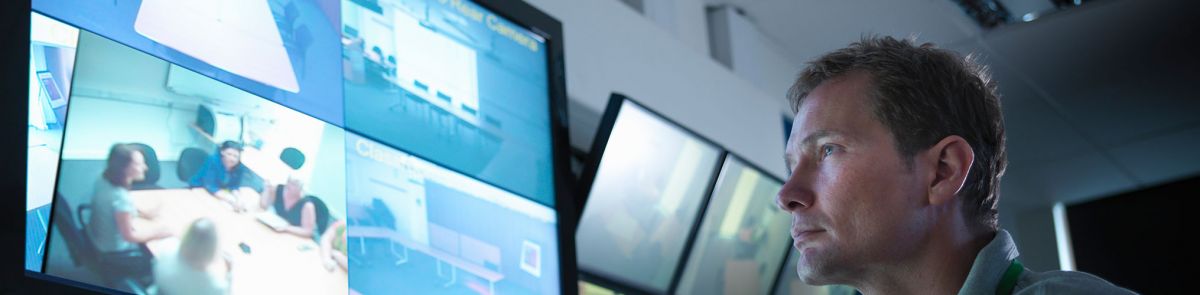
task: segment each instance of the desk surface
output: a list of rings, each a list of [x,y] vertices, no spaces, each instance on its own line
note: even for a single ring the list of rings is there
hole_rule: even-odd
[[[133,27],[136,32],[158,43],[175,49],[226,71],[293,93],[300,91],[296,76],[278,28],[274,22],[274,17],[266,0],[190,0],[186,1],[170,0],[143,0]]]
[[[230,206],[216,199],[202,189],[169,189],[165,190],[148,190],[131,192],[131,198],[138,209],[158,208],[158,215],[153,221],[138,220],[135,227],[151,222],[164,224],[175,230],[176,236],[168,239],[152,241],[146,244],[151,252],[158,253],[174,247],[193,221],[205,216],[216,224],[219,238],[219,248],[230,256],[233,262],[231,294],[346,294],[348,289],[348,276],[345,270],[335,267],[334,271],[326,271],[319,255],[319,245],[311,239],[303,238],[289,234],[276,232],[255,219],[255,212],[235,213]],[[248,255],[239,249],[238,243],[246,243],[252,249]],[[212,268],[224,270],[219,258]]]

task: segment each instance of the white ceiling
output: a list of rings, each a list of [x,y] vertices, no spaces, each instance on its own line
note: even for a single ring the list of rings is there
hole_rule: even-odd
[[[980,32],[979,28],[949,0],[894,0],[886,1],[854,0],[705,0],[711,5],[728,4],[742,9],[750,19],[758,25],[759,29],[794,56],[797,62],[807,61],[821,53],[840,48],[868,33],[899,36],[917,35],[923,40],[955,41],[965,39]]]
[[[1200,14],[1195,1],[1145,0],[1102,0],[1047,15],[1049,0],[1001,0],[1018,20],[1026,13],[1042,11],[1038,19],[1025,23],[1015,23],[990,30],[982,30],[951,0],[836,1],[832,0],[706,0],[710,4],[729,4],[742,8],[763,33],[773,39],[799,64],[822,53],[842,47],[868,33],[901,36],[917,34],[919,39],[963,52],[982,53],[982,61],[990,66],[1001,88],[1009,143],[1010,168],[1003,181],[1002,207],[1041,206],[1055,202],[1079,202],[1200,174],[1200,93],[1190,88],[1200,84],[1200,41],[1200,25],[1192,17]]]

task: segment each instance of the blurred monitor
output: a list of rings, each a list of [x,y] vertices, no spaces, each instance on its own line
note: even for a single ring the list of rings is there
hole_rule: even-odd
[[[363,263],[352,264],[350,288],[360,294],[560,294],[557,228],[558,221],[554,209],[367,138],[351,134],[346,141],[349,188],[349,259]]]
[[[345,132],[339,127],[186,69],[168,71],[172,63],[85,30],[80,30],[69,106],[71,119],[65,127],[49,222],[50,228],[44,259],[44,273],[108,291],[178,293],[196,280],[194,268],[203,266],[224,292],[236,294],[299,293],[346,294],[348,277],[346,268],[328,268],[319,254],[321,236],[334,224],[345,219]],[[193,124],[201,108],[236,118],[240,136],[215,141]],[[210,97],[173,88],[165,82],[169,75],[188,77],[179,83],[192,83],[226,95]],[[256,220],[257,214],[275,214],[288,221],[288,228],[274,229]],[[211,238],[201,239],[194,227],[206,222]]]
[[[773,288],[772,295],[855,295],[860,294],[857,290],[852,287],[844,285],[834,285],[814,286],[806,284],[798,278],[797,269],[798,252],[789,246],[786,259],[787,262],[781,270]]]
[[[25,270],[40,272],[46,247],[46,235],[49,229],[50,205],[53,197],[54,183],[57,172],[67,104],[71,86],[70,79],[74,70],[75,53],[79,34],[78,29],[35,12],[31,14],[30,34],[29,77],[28,97],[29,111],[27,164],[26,171],[26,201]]]
[[[342,12],[346,123],[348,129],[400,148],[439,164],[549,206],[554,206],[554,173],[552,155],[548,44],[542,36],[482,5],[469,1],[412,0],[388,1],[360,1],[342,0]]]
[[[666,293],[673,281],[708,194],[721,159],[722,150],[711,142],[620,94],[614,94],[611,98],[592,151],[595,158],[584,173],[584,187],[587,197],[576,235],[578,263],[581,272],[646,292]]]
[[[679,285],[675,294],[770,294],[773,284],[791,246],[791,239],[789,233],[791,219],[789,214],[778,208],[774,199],[782,186],[782,181],[728,153],[704,214]]]

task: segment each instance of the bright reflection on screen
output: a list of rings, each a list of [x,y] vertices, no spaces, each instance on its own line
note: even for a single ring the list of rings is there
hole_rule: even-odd
[[[688,234],[694,222],[719,158],[719,148],[701,140],[632,103],[626,102],[622,106],[615,122],[578,228],[577,237],[578,261],[581,269],[595,274],[629,282],[642,288],[665,291],[675,271]]]
[[[790,245],[789,232],[790,216],[776,206],[773,200],[782,185],[779,181],[747,165],[737,158],[729,157],[725,161],[704,217],[678,289],[678,294],[764,294],[771,289],[771,285]]]

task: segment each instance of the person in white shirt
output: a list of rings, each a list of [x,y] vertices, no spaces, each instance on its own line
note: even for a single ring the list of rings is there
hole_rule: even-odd
[[[227,294],[231,278],[232,264],[227,257],[221,257],[224,261],[225,273],[223,277],[216,275],[209,271],[209,267],[217,257],[218,253],[217,244],[218,240],[216,227],[210,219],[202,218],[193,222],[182,239],[178,248],[173,251],[168,251],[157,257],[154,267],[154,273],[159,295],[194,295]]]

